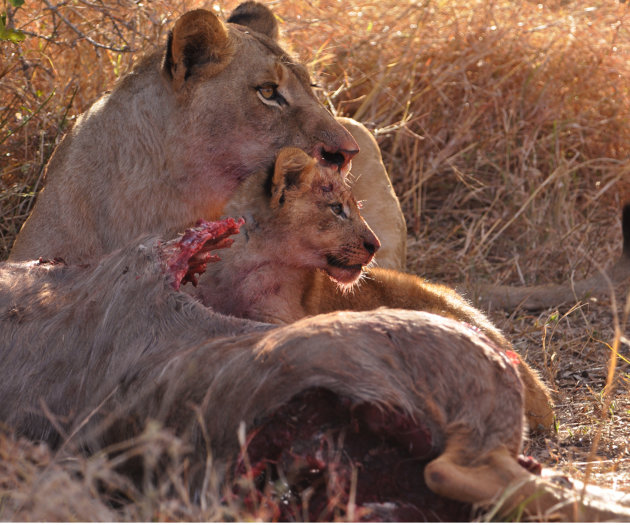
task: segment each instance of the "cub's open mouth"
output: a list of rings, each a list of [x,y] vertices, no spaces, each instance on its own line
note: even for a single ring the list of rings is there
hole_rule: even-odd
[[[347,265],[342,262],[333,255],[326,255],[327,262],[327,266],[325,269],[326,273],[335,280],[343,284],[353,284],[360,276],[364,267],[361,264]]]

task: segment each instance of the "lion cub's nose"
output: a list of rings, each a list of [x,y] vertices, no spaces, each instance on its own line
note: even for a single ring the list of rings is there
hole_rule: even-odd
[[[366,250],[370,255],[374,255],[376,252],[380,247],[380,242],[375,236],[371,239],[367,240],[364,241],[364,247]]]

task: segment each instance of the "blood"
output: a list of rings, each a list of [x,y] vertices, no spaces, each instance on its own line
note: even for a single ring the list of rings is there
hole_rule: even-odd
[[[40,257],[37,261],[36,265],[67,265],[66,261],[63,258],[59,257],[55,257],[51,259]]]
[[[533,474],[537,475],[541,475],[542,471],[542,464],[540,463],[534,458],[530,456],[519,455],[517,459],[519,464],[528,471]]]
[[[235,469],[236,481],[232,488],[246,503],[275,501],[273,520],[327,521],[348,518],[348,506],[352,496],[357,507],[353,519],[375,521],[469,521],[473,515],[472,506],[441,497],[430,491],[424,482],[423,469],[439,453],[427,428],[410,417],[394,410],[384,410],[371,403],[354,404],[349,400],[322,388],[314,388],[301,393],[265,419],[248,437],[246,452],[240,456]],[[253,487],[241,482],[247,476],[253,481]]]
[[[196,287],[198,281],[196,276],[205,272],[208,263],[219,260],[218,256],[210,253],[211,251],[229,247],[233,242],[230,236],[239,233],[239,228],[244,223],[244,219],[236,220],[232,218],[227,218],[222,220],[211,222],[200,219],[193,228],[187,229],[179,240],[161,244],[161,249],[168,274],[172,285],[175,290],[179,290],[180,286],[190,282]]]
[[[505,353],[508,358],[512,364],[512,365],[516,367],[519,366],[521,360],[519,356],[519,355],[512,351],[506,349]]]

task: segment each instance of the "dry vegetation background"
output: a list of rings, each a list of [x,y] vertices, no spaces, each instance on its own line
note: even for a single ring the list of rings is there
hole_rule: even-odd
[[[356,118],[373,129],[382,148],[384,159],[402,202],[409,229],[408,270],[450,284],[477,282],[532,284],[577,279],[613,263],[621,249],[620,209],[630,198],[630,17],[628,4],[611,0],[530,2],[472,0],[468,2],[375,0],[279,0],[267,3],[276,11],[286,43],[310,66],[332,111]],[[43,182],[43,168],[52,151],[74,119],[131,67],[135,56],[162,44],[175,18],[189,8],[204,6],[226,16],[239,2],[205,3],[192,1],[71,0],[2,0],[0,79],[0,260],[4,259]],[[491,316],[529,360],[537,365],[557,394],[558,434],[535,439],[527,446],[540,460],[606,486],[630,491],[630,351],[625,324],[625,290],[620,290],[615,301],[602,297],[541,312],[491,312]],[[94,474],[96,466],[104,468],[103,458],[73,459],[61,464],[40,446],[0,436],[0,519],[74,517],[81,519],[190,519],[218,517],[207,509],[196,508],[183,497],[174,503],[158,485],[151,494],[132,495],[139,504],[122,516],[94,501],[95,487],[110,484]],[[49,515],[34,514],[36,494],[41,486],[53,482],[53,490],[76,491],[76,509],[48,508]],[[609,385],[610,399],[603,394],[616,326],[620,335],[615,381]],[[68,488],[78,472],[89,482]]]

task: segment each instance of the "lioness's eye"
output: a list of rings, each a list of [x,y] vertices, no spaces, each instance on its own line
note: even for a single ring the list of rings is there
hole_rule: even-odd
[[[343,218],[347,217],[344,211],[343,206],[341,203],[335,203],[330,205],[330,207],[334,214]]]
[[[258,88],[259,93],[265,98],[265,99],[270,100],[274,98],[276,96],[277,90],[278,89],[273,86],[262,86]]]
[[[278,90],[278,86],[274,84],[265,84],[256,88],[261,100],[266,103],[269,102],[279,106],[287,105],[286,99],[280,94]]]

